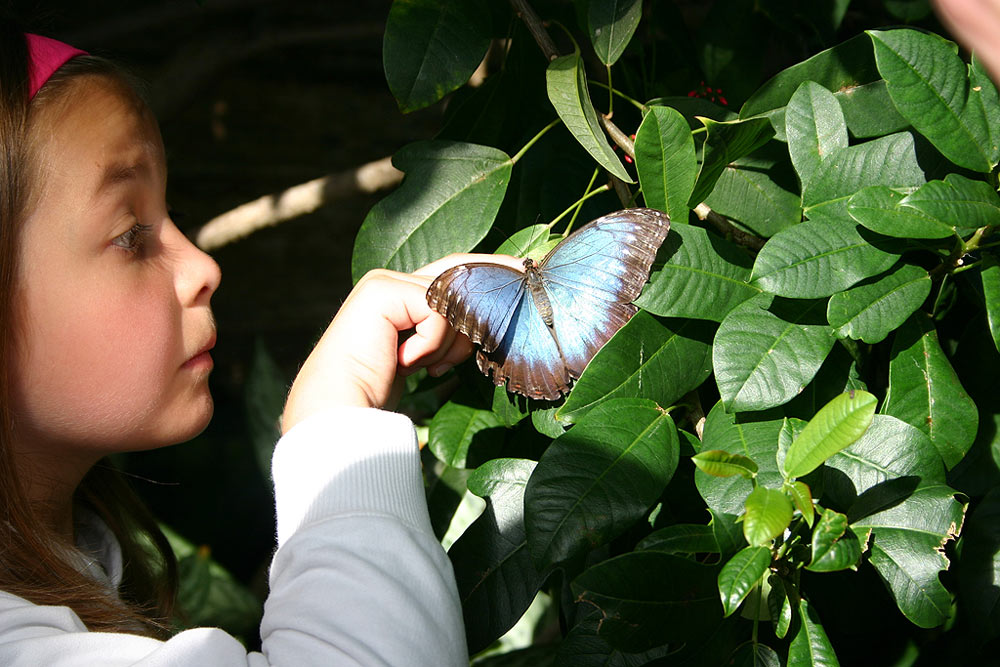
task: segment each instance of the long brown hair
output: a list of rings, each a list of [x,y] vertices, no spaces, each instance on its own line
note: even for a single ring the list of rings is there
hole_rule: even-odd
[[[18,325],[15,304],[19,230],[31,200],[31,147],[28,141],[31,117],[29,104],[44,105],[66,93],[73,79],[82,75],[107,77],[128,86],[128,79],[108,61],[88,56],[75,58],[58,70],[34,100],[28,99],[28,54],[23,32],[14,22],[0,19],[0,337],[0,523],[0,589],[41,605],[69,606],[91,631],[131,632],[160,637],[168,635],[177,585],[177,564],[169,545],[155,521],[119,472],[104,460],[94,467],[79,485],[75,500],[101,517],[121,544],[124,567],[123,579],[118,591],[109,591],[104,585],[79,570],[69,559],[54,533],[36,516],[18,472],[13,452],[14,423],[11,405],[11,371]]]

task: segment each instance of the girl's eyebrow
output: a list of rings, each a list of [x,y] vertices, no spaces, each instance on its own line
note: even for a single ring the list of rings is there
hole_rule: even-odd
[[[150,172],[148,162],[141,158],[133,162],[113,162],[107,165],[101,174],[93,196],[98,197],[108,190],[115,188],[121,185],[130,183],[147,176]]]

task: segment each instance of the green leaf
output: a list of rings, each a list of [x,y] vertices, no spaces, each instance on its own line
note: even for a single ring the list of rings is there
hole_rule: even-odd
[[[943,181],[938,180],[930,181],[903,198],[899,205],[915,209],[928,217],[939,221],[961,235],[965,235],[980,227],[1000,224],[1000,200],[995,189],[983,181],[969,179],[956,173],[947,175]]]
[[[867,31],[874,44],[876,61],[894,104],[901,114],[946,157],[957,165],[979,172],[990,172],[1000,157],[1000,147],[991,142],[991,132],[979,106],[971,101],[967,67],[957,55],[953,44],[937,35],[910,30]]]
[[[687,204],[692,208],[707,198],[726,166],[738,159],[747,155],[768,142],[773,136],[774,132],[769,122],[765,119],[758,119],[727,121],[715,121],[709,118],[699,117],[707,132],[704,145],[702,164],[694,190]]]
[[[778,489],[782,488],[783,480],[776,458],[777,441],[783,424],[782,419],[754,421],[741,419],[736,414],[727,412],[721,400],[710,411],[706,418],[700,451],[721,450],[741,455],[752,461],[756,467],[756,485]],[[742,476],[715,477],[696,467],[695,474],[696,487],[710,509],[717,514],[739,515],[743,512],[746,498],[754,487],[748,479]]]
[[[599,613],[594,613],[574,625],[563,639],[557,644],[555,661],[551,663],[538,660],[533,656],[527,656],[525,660],[512,664],[503,660],[510,652],[481,661],[483,667],[554,667],[561,665],[576,667],[639,667],[670,654],[673,649],[671,645],[656,646],[646,651],[630,653],[614,648],[600,634],[602,619]],[[535,643],[534,647],[547,645]],[[495,660],[502,660],[499,665]]]
[[[954,498],[956,492],[944,485],[931,483],[919,487],[902,501],[894,500],[889,507],[855,521],[852,526],[859,534],[871,529],[873,534],[869,560],[882,577],[904,615],[912,622],[921,627],[935,627],[946,621],[950,614],[952,598],[939,579],[940,572],[948,568],[949,563],[943,552],[942,546],[961,532],[965,507]]]
[[[474,440],[478,440],[480,444],[499,445],[495,433],[491,434],[489,430],[504,426],[501,421],[492,411],[450,401],[439,409],[431,421],[429,427],[428,446],[438,460],[452,467],[465,468],[470,448]]]
[[[721,322],[735,306],[760,293],[760,289],[749,284],[749,260],[736,246],[698,227],[687,225],[673,225],[668,236],[660,250],[660,256],[669,258],[661,268],[654,268],[649,283],[635,303],[653,314],[671,317],[686,317]]]
[[[577,602],[600,610],[603,616],[600,634],[613,644],[625,650],[640,651],[665,642],[692,643],[712,631],[720,614],[717,580],[718,568],[700,564],[686,558],[656,551],[636,551],[603,561],[591,567],[573,581],[571,587]]]
[[[558,413],[559,419],[570,422],[576,421],[596,406],[612,398],[648,398],[663,406],[668,406],[702,383],[711,374],[711,329],[705,322],[690,320],[662,322],[647,313],[639,312],[598,352],[588,365]]]
[[[752,459],[738,454],[733,454],[720,450],[704,450],[692,457],[692,461],[696,464],[697,468],[710,475],[718,477],[727,477],[738,475],[750,480],[755,476],[758,469]]]
[[[848,146],[848,135],[843,113],[835,97],[825,87],[807,80],[800,85],[788,103],[785,116],[785,133],[792,162],[805,188],[808,183],[819,169],[822,161],[836,152]]]
[[[490,147],[446,141],[422,141],[405,146],[393,157],[393,164],[407,174],[399,188],[376,204],[368,214],[356,237],[352,262],[352,276],[356,283],[368,270],[386,268],[403,272],[411,272],[449,253],[469,251],[484,238],[491,227],[507,188],[513,163],[505,153]]]
[[[858,35],[780,72],[758,89],[744,104],[739,117],[746,118],[762,114],[771,118],[779,139],[785,141],[785,108],[797,88],[805,81],[812,81],[831,91],[839,102],[852,135],[857,138],[880,136],[904,129],[908,125],[891,104],[882,79],[876,68],[870,41],[865,35]]]
[[[713,365],[720,394],[728,411],[761,410],[784,404],[800,392],[816,374],[834,343],[833,331],[829,326],[798,324],[784,320],[761,307],[760,298],[741,304],[731,311],[718,329],[713,346]]]
[[[919,308],[930,293],[931,281],[927,271],[918,266],[903,264],[874,281],[869,281],[833,295],[828,302],[827,319],[840,336],[858,339],[870,344],[881,342]]]
[[[860,559],[862,552],[861,545],[856,535],[848,526],[848,516],[825,508],[813,531],[811,547],[812,551],[811,559],[806,569],[818,572],[829,572],[843,570],[854,566]]]
[[[965,455],[975,438],[978,425],[978,409],[966,392],[939,343],[937,333],[931,320],[918,313],[913,316],[897,331],[890,356],[888,393],[882,412],[900,418],[928,434],[948,468],[954,467]]]
[[[729,616],[738,609],[749,592],[761,579],[768,570],[771,560],[771,552],[769,548],[762,546],[757,547],[747,546],[731,558],[722,568],[718,576],[718,587],[721,598],[725,617]]]
[[[778,536],[788,527],[793,515],[793,506],[787,495],[782,491],[759,486],[750,493],[745,502],[745,514],[743,520],[743,534],[750,546],[770,546],[771,541]]]
[[[520,229],[509,237],[495,250],[495,254],[506,254],[518,257],[530,257],[538,261],[552,248],[549,247],[550,233],[549,226],[545,224],[537,224]]]
[[[719,547],[712,527],[698,524],[673,524],[649,534],[637,543],[636,550],[651,550],[672,553],[694,554],[701,553],[719,553]]]
[[[463,0],[459,2],[436,0],[395,0],[390,8],[383,39],[383,64],[388,85],[400,108],[404,113],[425,107],[436,102],[468,80],[485,56],[490,42],[490,13],[484,0]]]
[[[811,491],[808,485],[800,481],[794,481],[784,486],[796,509],[801,513],[807,524],[810,528],[813,526],[815,510]]]
[[[929,217],[915,208],[900,205],[906,194],[884,186],[873,186],[860,190],[849,198],[846,211],[855,220],[868,229],[887,236],[902,238],[931,239],[946,238],[955,235],[955,229],[939,220]]]
[[[775,636],[781,639],[785,637],[791,626],[793,617],[791,601],[789,593],[790,584],[786,584],[779,575],[773,574],[767,578],[771,586],[767,597],[768,609],[774,625]]]
[[[804,185],[802,195],[805,215],[811,220],[846,221],[850,219],[847,209],[849,198],[864,187],[881,185],[893,188],[909,188],[921,185],[926,180],[918,159],[913,135],[908,132],[900,132],[842,149],[825,158],[811,179]]]
[[[679,446],[674,422],[651,401],[636,399],[616,399],[603,403],[592,410],[577,424],[548,447],[529,481],[525,500],[527,533],[532,556],[539,569],[543,570],[613,539],[643,516],[657,499],[678,465]]]
[[[893,265],[899,256],[874,247],[858,233],[857,226],[852,220],[808,220],[781,231],[768,241],[757,256],[751,276],[751,283],[768,292],[791,298],[819,298],[826,297],[848,288],[861,280],[879,274]]]
[[[741,645],[726,664],[735,667],[781,667],[782,663],[780,656],[771,648],[761,643],[748,642]]]
[[[825,467],[837,474],[827,474],[825,478],[825,493],[842,505],[849,506],[862,494],[885,482],[902,478],[918,479],[927,482],[944,483],[945,471],[940,457],[927,435],[909,424],[889,415],[875,415],[870,426],[861,437],[848,447],[826,460]]]
[[[984,641],[995,638],[1000,630],[1000,488],[993,488],[976,506],[967,520],[962,533],[962,546],[959,569],[959,595],[974,630]]]
[[[612,65],[618,60],[632,38],[642,15],[642,0],[597,0],[589,2],[588,13],[588,30],[595,53],[600,61],[606,65]]]
[[[670,107],[652,106],[645,115],[635,137],[635,165],[646,206],[666,212],[672,221],[686,222],[688,218],[688,202],[694,189],[698,168],[694,142],[687,122],[679,112]]]
[[[995,346],[1000,352],[1000,265],[994,257],[989,256],[984,259],[984,267],[981,272],[981,280],[988,325]]]
[[[813,667],[838,667],[839,663],[832,645],[823,628],[818,615],[805,598],[801,598],[798,607],[799,628],[793,637],[789,646],[788,659],[788,665],[809,665]]]
[[[523,520],[525,487],[536,462],[522,459],[494,459],[479,467],[468,479],[469,490],[486,500],[486,508],[451,547],[449,554],[454,570],[464,614],[467,639],[472,654],[483,649],[513,626],[532,602],[543,578],[535,569],[528,553]]]
[[[605,138],[590,97],[584,65],[579,52],[555,58],[549,63],[546,73],[547,90],[549,99],[566,128],[580,144],[596,161],[613,175],[626,183],[634,183]]]
[[[858,439],[871,424],[878,399],[865,391],[852,391],[840,395],[823,407],[809,422],[790,446],[784,460],[784,468],[788,478],[797,478],[808,474],[832,456]]]

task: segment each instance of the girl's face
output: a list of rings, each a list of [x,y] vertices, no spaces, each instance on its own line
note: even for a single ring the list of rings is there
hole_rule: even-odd
[[[111,452],[155,447],[190,439],[206,426],[214,409],[208,386],[215,329],[209,302],[221,279],[217,264],[192,244],[171,221],[165,200],[166,172],[164,151],[158,129],[149,111],[116,84],[97,76],[77,79],[66,97],[40,109],[33,121],[38,168],[32,208],[21,235],[17,304],[17,357],[14,392],[17,442],[27,451],[46,452],[45,456],[98,457]]]

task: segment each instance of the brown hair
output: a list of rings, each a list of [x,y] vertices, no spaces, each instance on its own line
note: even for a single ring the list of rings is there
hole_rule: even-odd
[[[0,19],[0,333],[0,476],[0,589],[41,605],[69,606],[91,631],[131,632],[160,637],[167,636],[177,585],[177,564],[169,545],[156,522],[117,470],[104,460],[94,467],[77,488],[76,501],[100,516],[121,544],[124,568],[123,579],[118,591],[113,591],[73,566],[52,530],[39,520],[28,498],[13,455],[14,421],[11,406],[11,371],[18,325],[15,304],[19,230],[31,200],[31,180],[30,108],[64,98],[73,80],[80,76],[106,77],[131,89],[128,78],[106,60],[89,56],[74,58],[53,75],[33,101],[28,99],[28,55],[23,32],[15,23]]]

